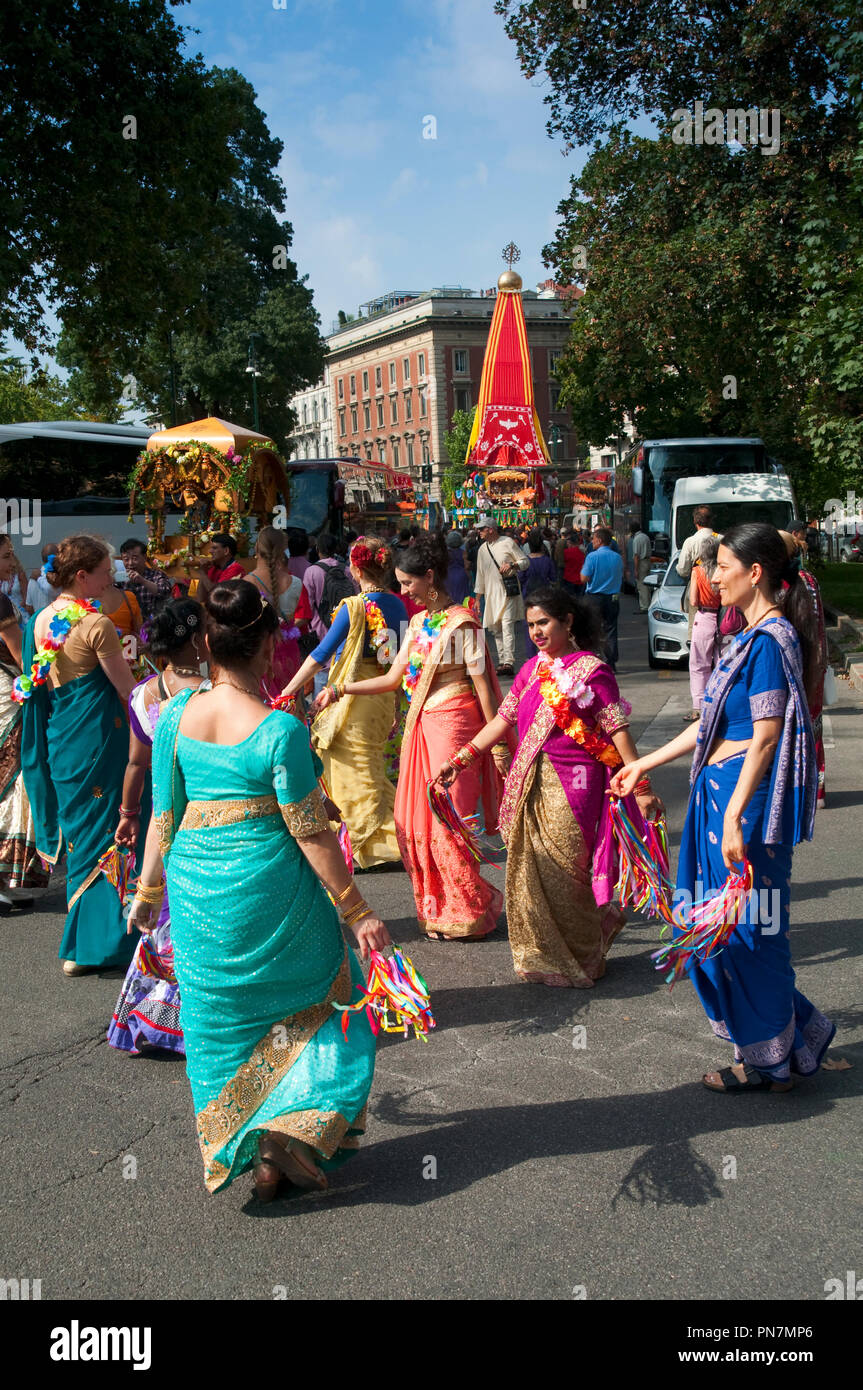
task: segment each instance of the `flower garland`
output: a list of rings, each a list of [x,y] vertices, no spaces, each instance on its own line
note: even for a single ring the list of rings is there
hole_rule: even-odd
[[[395,655],[390,638],[388,626],[379,605],[367,595],[363,595],[363,602],[365,610],[366,620],[370,633],[372,647],[375,651],[378,663],[383,666],[390,665],[394,659]]]
[[[540,690],[542,698],[551,709],[557,726],[598,761],[610,768],[622,766],[623,758],[612,743],[588,727],[575,711],[574,707],[585,709],[594,702],[595,692],[583,681],[577,679],[572,671],[566,668],[562,660],[558,658],[550,662],[546,658],[540,680]],[[621,701],[622,707],[628,712],[627,702]]]
[[[51,618],[43,645],[36,650],[29,675],[23,674],[15,679],[10,696],[17,703],[22,704],[32,694],[33,690],[46,682],[52,665],[74,627],[86,616],[101,612],[101,603],[87,600],[75,600],[60,610]]]
[[[402,681],[402,686],[410,702],[417,684],[428,654],[447,619],[447,609],[427,614],[414,642],[408,666]]]

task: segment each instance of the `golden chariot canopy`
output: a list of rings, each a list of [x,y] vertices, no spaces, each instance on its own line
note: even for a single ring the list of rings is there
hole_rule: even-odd
[[[149,553],[157,559],[171,556],[166,568],[173,569],[201,553],[214,535],[225,532],[236,535],[242,555],[248,547],[249,517],[254,517],[260,527],[271,523],[280,498],[289,506],[289,482],[283,461],[273,441],[242,426],[211,417],[177,427],[155,432],[139,457],[130,482],[130,513],[138,507],[146,512],[150,536]],[[169,504],[184,508],[177,536],[165,536],[166,510]]]

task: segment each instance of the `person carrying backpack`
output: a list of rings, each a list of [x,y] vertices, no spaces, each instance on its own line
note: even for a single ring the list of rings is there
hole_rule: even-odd
[[[357,592],[357,588],[345,565],[336,557],[337,541],[331,533],[322,533],[317,539],[318,561],[308,567],[303,576],[303,584],[308,594],[312,611],[311,632],[315,637],[315,646],[325,638],[332,621],[332,613],[343,599]],[[316,694],[326,682],[327,672],[325,668],[315,676]]]

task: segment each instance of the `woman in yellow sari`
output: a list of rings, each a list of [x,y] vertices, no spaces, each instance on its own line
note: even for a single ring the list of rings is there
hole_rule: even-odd
[[[401,860],[394,820],[395,789],[387,777],[385,749],[398,710],[391,690],[357,702],[351,695],[325,709],[313,723],[312,742],[324,765],[324,783],[347,825],[356,865],[363,869]],[[360,537],[350,550],[350,572],[362,591],[343,600],[334,613],[331,628],[282,693],[293,697],[332,659],[330,679],[335,686],[375,678],[392,665],[408,615],[401,599],[389,591],[387,581],[392,565],[391,550],[374,536]]]
[[[412,881],[419,926],[434,940],[476,940],[494,931],[503,905],[502,893],[485,879],[462,841],[432,815],[427,798],[427,784],[442,762],[474,736],[496,713],[502,696],[494,671],[488,665],[480,623],[468,609],[453,602],[445,588],[449,552],[441,539],[422,534],[396,555],[396,574],[404,594],[422,607],[410,621],[400,650],[387,675],[357,682],[331,681],[315,702],[315,710],[337,708],[344,698],[366,697],[360,705],[395,691],[401,681],[411,701],[405,725],[395,803],[395,822],[402,859]],[[502,778],[515,742],[508,732],[498,747],[477,759],[455,786],[453,798],[459,817],[468,821],[481,808],[486,830],[496,829]]]

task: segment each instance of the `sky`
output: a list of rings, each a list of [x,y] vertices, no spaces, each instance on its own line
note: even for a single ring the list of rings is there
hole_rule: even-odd
[[[295,233],[290,253],[310,285],[325,335],[342,308],[355,314],[359,304],[390,290],[421,290],[446,284],[478,289],[494,286],[502,268],[501,249],[513,239],[522,253],[517,267],[529,289],[550,275],[540,255],[556,228],[555,210],[584,161],[582,152],[563,156],[562,141],[547,136],[543,81],[527,81],[491,0],[196,0],[175,10],[177,21],[200,32],[188,35],[188,49],[201,52],[208,64],[238,69],[252,83],[272,134],[285,143],[279,171],[287,191],[286,213]]]

